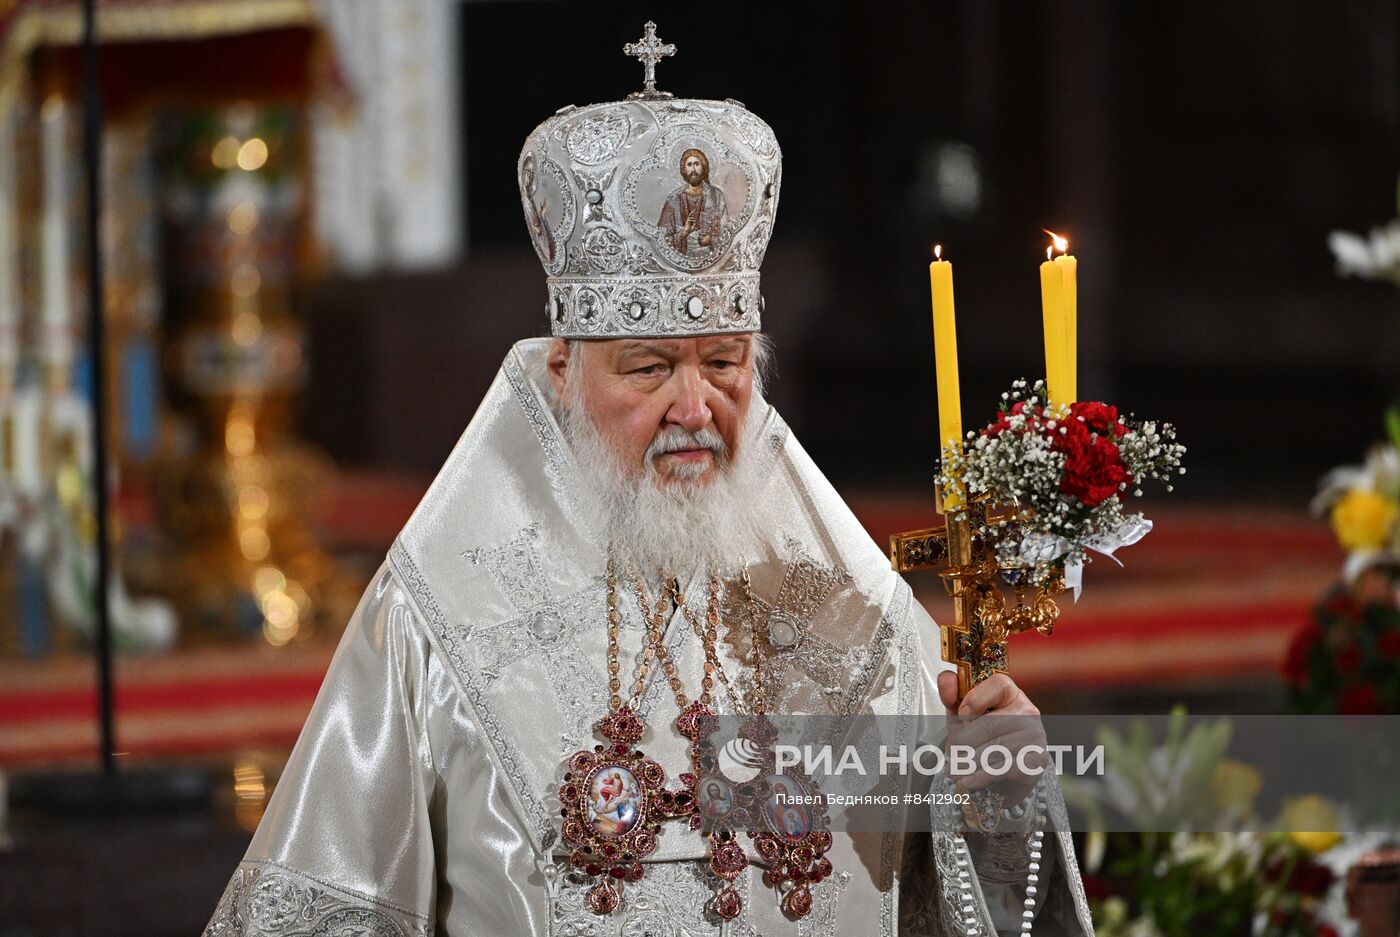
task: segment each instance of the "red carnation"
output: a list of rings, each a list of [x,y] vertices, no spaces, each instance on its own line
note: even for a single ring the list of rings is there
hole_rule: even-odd
[[[1026,411],[1026,401],[1016,401],[1008,411],[1001,411],[997,420],[983,431],[984,436],[996,436],[1010,428],[1010,417],[1021,414]],[[1037,417],[1042,413],[1038,406],[1031,413]]]
[[[1056,431],[1054,449],[1065,453],[1065,467],[1059,490],[1063,493],[1076,498],[1086,507],[1092,508],[1119,494],[1121,486],[1131,482],[1132,478],[1124,466],[1117,445],[1106,436],[1091,437],[1081,424],[1074,421],[1063,435]]]
[[[1114,437],[1122,436],[1128,430],[1119,420],[1119,415],[1116,406],[1092,401],[1074,402],[1070,407],[1070,420],[1076,422],[1083,421],[1083,425],[1096,432],[1107,433],[1111,432]]]
[[[1303,687],[1309,680],[1309,658],[1313,649],[1322,639],[1322,629],[1314,622],[1309,622],[1305,627],[1296,632],[1288,648],[1283,666],[1283,675],[1289,684],[1296,687]]]
[[[1375,687],[1369,683],[1363,682],[1350,684],[1344,688],[1339,695],[1338,702],[1338,712],[1345,715],[1361,715],[1378,714],[1380,710],[1378,697]]]
[[[1400,657],[1400,631],[1389,631],[1377,638],[1377,650],[1384,657],[1392,660]]]
[[[1349,676],[1357,671],[1360,665],[1362,657],[1361,650],[1355,642],[1349,641],[1337,651],[1334,660],[1337,671],[1344,676]]]

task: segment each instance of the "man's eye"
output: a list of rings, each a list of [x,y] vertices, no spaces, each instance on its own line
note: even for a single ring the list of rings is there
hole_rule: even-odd
[[[651,364],[634,369],[631,373],[640,375],[649,376],[660,374],[664,370],[664,365],[660,364]]]
[[[711,362],[711,366],[716,368],[725,369],[736,366],[737,362],[726,360],[716,360]]]

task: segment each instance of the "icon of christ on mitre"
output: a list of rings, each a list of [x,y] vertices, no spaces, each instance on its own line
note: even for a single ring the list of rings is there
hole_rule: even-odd
[[[782,194],[780,150],[769,126],[737,102],[677,98],[655,90],[654,65],[666,53],[650,23],[643,40],[626,48],[646,65],[647,90],[618,102],[562,109],[528,136],[517,168],[528,229],[547,274],[549,336],[516,343],[466,430],[359,603],[264,817],[210,922],[206,935],[298,934],[741,937],[1093,933],[1060,797],[1051,777],[1008,779],[1007,815],[1047,817],[1043,834],[1009,833],[1004,847],[968,851],[952,833],[828,831],[807,808],[774,810],[782,828],[757,839],[699,823],[697,801],[728,809],[738,792],[719,780],[698,789],[694,761],[700,724],[717,715],[1002,713],[1037,715],[1005,673],[979,684],[960,701],[953,667],[940,660],[937,627],[761,393],[771,352],[760,331],[759,269]]]

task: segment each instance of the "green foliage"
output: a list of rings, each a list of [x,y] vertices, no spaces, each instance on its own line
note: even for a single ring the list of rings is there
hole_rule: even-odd
[[[1393,406],[1387,410],[1384,417],[1387,434],[1392,445],[1395,449],[1400,450],[1400,406]]]
[[[1336,937],[1316,917],[1317,904],[1330,882],[1330,873],[1313,861],[1305,843],[1285,833],[1209,832],[1171,832],[1184,829],[1227,830],[1232,821],[1253,820],[1257,786],[1239,782],[1257,774],[1250,766],[1225,758],[1234,727],[1227,718],[1188,727],[1185,708],[1177,706],[1169,716],[1164,739],[1159,744],[1146,720],[1135,720],[1124,733],[1101,729],[1096,740],[1104,746],[1106,771],[1102,784],[1065,784],[1065,793],[1100,823],[1109,809],[1126,821],[1117,825],[1145,831],[1107,835],[1107,862],[1100,876],[1088,867],[1093,893],[1110,896],[1095,902],[1094,913],[1098,937],[1274,937]]]

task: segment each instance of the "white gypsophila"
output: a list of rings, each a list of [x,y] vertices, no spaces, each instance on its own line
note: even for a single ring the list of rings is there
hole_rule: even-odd
[[[998,538],[994,544],[1002,564],[1034,567],[1033,579],[1042,580],[1057,567],[1089,561],[1086,550],[1093,549],[1111,555],[1116,548],[1137,541],[1152,525],[1142,514],[1126,512],[1121,498],[1130,486],[1123,482],[1117,495],[1090,507],[1059,489],[1066,465],[1065,454],[1054,449],[1052,433],[1068,434],[1064,420],[1084,418],[1070,416],[1067,408],[1045,413],[1039,409],[1044,387],[1019,380],[1002,397],[1001,427],[991,435],[970,431],[963,451],[946,455],[938,481],[945,486],[960,478],[970,498],[990,494],[995,501],[1021,509],[1025,517],[1018,523],[980,532]],[[1141,495],[1140,483],[1145,479],[1161,480],[1171,491],[1170,477],[1185,472],[1180,463],[1186,448],[1175,441],[1175,429],[1169,424],[1124,422],[1128,432],[1114,440],[1126,471],[1133,477],[1133,494]],[[1016,403],[1024,404],[1020,412],[1013,412]]]
[[[662,573],[684,580],[707,570],[734,571],[758,553],[761,537],[758,495],[761,479],[748,452],[756,446],[762,417],[752,407],[735,453],[729,451],[718,434],[706,429],[694,434],[675,426],[659,429],[640,466],[629,466],[588,413],[577,356],[567,372],[562,400],[551,392],[549,396],[570,447],[577,472],[578,506],[590,535],[602,550],[610,546],[619,557],[632,560],[648,579]],[[655,470],[654,457],[667,450],[710,447],[717,467],[707,482],[683,477],[664,484]],[[546,376],[538,382],[548,391],[553,387]]]
[[[1186,474],[1181,464],[1187,448],[1176,441],[1175,427],[1169,423],[1158,423],[1154,421],[1145,421],[1135,426],[1130,424],[1128,432],[1117,441],[1120,454],[1126,468],[1133,476],[1137,484],[1133,494],[1140,494],[1142,481],[1148,479],[1158,480],[1165,483],[1167,492],[1173,490],[1170,479],[1175,475]]]

